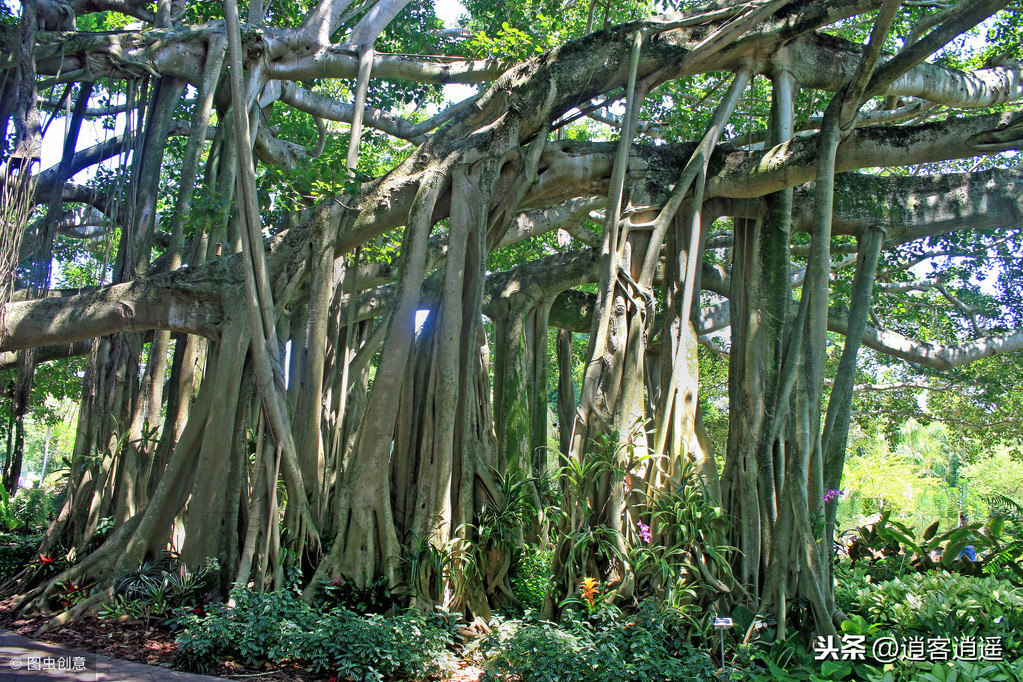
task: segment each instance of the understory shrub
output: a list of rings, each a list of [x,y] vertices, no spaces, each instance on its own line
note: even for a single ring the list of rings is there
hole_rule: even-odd
[[[420,680],[454,667],[453,636],[449,620],[442,614],[427,616],[411,611],[389,616],[379,614],[359,615],[340,606],[327,610],[305,603],[297,594],[287,591],[259,592],[246,588],[235,588],[230,604],[212,604],[203,615],[184,610],[175,621],[182,629],[178,637],[177,663],[182,667],[203,671],[226,655],[240,656],[250,666],[266,659],[278,664],[286,662],[300,663],[317,672],[329,672],[343,679],[349,677],[359,682],[373,682],[389,679]]]
[[[326,608],[342,607],[357,613],[377,613],[382,614],[394,611],[403,600],[407,604],[407,590],[402,586],[392,587],[388,579],[382,576],[363,586],[359,586],[353,581],[343,579],[325,580],[321,581],[322,593],[321,605]]]
[[[919,535],[914,528],[892,519],[890,510],[885,510],[875,523],[848,531],[842,535],[853,534],[846,550],[853,566],[862,566],[877,581],[889,580],[908,572],[946,571],[974,576],[985,575],[1007,580],[1023,588],[1023,540],[1005,532],[1005,518],[998,514],[992,516],[984,523],[971,523],[941,531],[939,522],[935,521]],[[973,547],[975,553],[972,559],[964,556],[967,547]]]
[[[0,582],[11,578],[23,569],[36,557],[36,551],[42,540],[42,535],[35,535],[25,536],[13,533],[0,533]]]
[[[0,532],[7,533],[13,532],[21,528],[23,524],[19,518],[14,513],[13,502],[6,489],[0,485]]]
[[[995,662],[977,661],[913,661],[901,660],[883,666],[874,662],[855,662],[844,660],[815,661],[815,654],[798,641],[784,641],[778,643],[768,651],[754,656],[767,664],[767,672],[756,677],[757,682],[930,682],[1019,682],[1021,670],[1021,663],[1006,661]]]
[[[21,523],[21,532],[39,533],[45,530],[49,524],[52,514],[51,498],[46,491],[38,488],[20,488],[12,500],[12,511],[14,515]]]
[[[856,568],[847,568],[840,566],[835,596],[837,605],[850,615],[857,614],[878,627],[878,633],[892,636],[955,637],[971,636],[982,637],[1002,636],[1007,659],[1023,660],[1023,590],[1006,581],[990,577],[979,577],[936,572],[922,574],[908,573],[888,581],[873,584],[868,574]]]
[[[524,546],[513,564],[514,568],[511,577],[511,586],[516,597],[528,608],[539,610],[542,605],[551,580],[553,549],[547,546],[533,545]]]
[[[696,649],[688,641],[688,622],[680,611],[648,603],[632,614],[619,616],[609,612],[599,619],[589,619],[569,611],[561,623],[555,623],[531,617],[500,622],[476,647],[484,672],[483,681],[514,680],[521,682],[614,682],[677,681],[727,679],[753,679],[750,673],[737,670],[721,673],[707,652]]]
[[[904,656],[866,679],[890,682],[963,682],[967,680],[1012,681],[1023,679],[1023,589],[1001,579],[940,572],[906,573],[887,581],[875,582],[865,567],[851,567],[841,564],[836,567],[836,604],[853,619],[870,626],[871,637],[893,637],[903,645],[912,638],[944,638],[954,643],[969,638],[1000,638],[1002,660],[910,661]],[[845,679],[838,676],[824,679]]]

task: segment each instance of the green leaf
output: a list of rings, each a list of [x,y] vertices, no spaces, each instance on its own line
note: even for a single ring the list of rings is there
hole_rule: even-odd
[[[839,680],[844,679],[852,672],[852,664],[846,661],[823,661],[821,669],[822,675],[830,678]]]
[[[733,609],[732,614],[735,623],[743,632],[748,629],[750,625],[753,621],[755,616],[754,612],[745,606],[739,605]]]
[[[945,568],[949,568],[954,560],[958,557],[961,551],[969,544],[969,540],[959,540],[959,541],[951,543],[947,545],[941,557],[941,563]]]
[[[995,514],[990,519],[987,526],[988,534],[994,538],[999,538],[1002,536],[1004,528],[1004,517],[999,514]]]
[[[858,635],[867,633],[869,629],[869,625],[864,617],[857,614],[853,614],[846,620],[841,623],[841,629],[846,633]]]

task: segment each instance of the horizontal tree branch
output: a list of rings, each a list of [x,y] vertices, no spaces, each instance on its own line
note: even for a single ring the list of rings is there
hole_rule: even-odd
[[[469,98],[444,109],[424,122],[414,123],[372,107],[366,107],[363,120],[364,124],[401,139],[416,140],[449,120],[462,109],[470,105],[475,98]],[[351,123],[354,112],[354,104],[336,101],[290,82],[284,82],[281,86],[280,100],[299,110],[328,120]]]
[[[925,384],[910,382],[892,382],[881,384],[856,384],[853,391],[860,392],[888,392],[908,389],[917,390],[924,390],[936,392],[945,392],[959,390],[957,386],[936,386]]]
[[[416,56],[377,54],[374,58],[372,72],[374,78],[385,79],[402,79],[425,83],[461,83],[466,84],[493,81],[512,65],[505,61],[488,59],[472,60],[439,56]],[[356,78],[358,71],[358,55],[353,51],[340,46],[331,46],[306,54],[302,54],[273,62],[269,65],[268,76],[283,81],[298,81],[316,78],[334,78],[345,79]]]
[[[147,0],[72,0],[70,4],[77,16],[104,11],[116,11],[150,23],[154,22],[156,16],[149,8],[153,3]]]
[[[936,104],[960,108],[990,107],[1023,98],[1023,65],[985,69],[968,72],[927,63],[918,65],[886,87],[880,94],[894,96],[913,96]],[[840,38],[822,33],[808,33],[791,42],[793,72],[801,87],[831,90],[836,82],[847,82],[852,78],[861,59],[862,47]]]
[[[34,360],[36,364],[57,360],[62,360],[83,355],[89,352],[92,347],[92,339],[88,339],[78,342],[56,346],[49,346],[36,349]],[[17,351],[0,352],[0,371],[17,367]]]
[[[190,272],[185,269],[169,274],[152,276],[128,283],[114,285],[74,296],[53,297],[10,303],[5,310],[4,323],[9,332],[0,344],[0,350],[9,351],[23,348],[65,345],[113,333],[162,329],[190,333],[218,339],[224,312],[216,287],[189,277]]]
[[[922,342],[893,331],[880,329],[868,324],[862,340],[863,344],[882,353],[941,371],[948,371],[983,358],[996,356],[1023,349],[1023,328],[999,334],[990,335],[953,345]],[[833,308],[829,311],[828,326],[829,331],[845,334],[848,328],[848,322],[845,312]]]

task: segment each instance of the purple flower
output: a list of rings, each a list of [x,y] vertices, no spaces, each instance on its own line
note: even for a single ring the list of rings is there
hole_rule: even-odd
[[[652,533],[649,525],[642,522],[637,523],[638,529],[638,534],[642,541],[646,544],[650,544],[652,541]]]
[[[845,492],[843,490],[835,489],[830,489],[825,492],[823,498],[824,504],[828,504],[836,500],[840,497],[845,495]]]

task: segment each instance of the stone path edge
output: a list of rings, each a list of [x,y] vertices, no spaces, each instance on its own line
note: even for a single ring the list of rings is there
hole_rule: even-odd
[[[98,654],[78,651],[36,641],[0,629],[0,682],[37,682],[50,681],[91,682],[223,682],[223,678],[199,675],[112,658]],[[29,670],[34,658],[41,665],[45,659],[53,659],[52,670]],[[63,660],[63,665],[58,667],[58,662]]]

